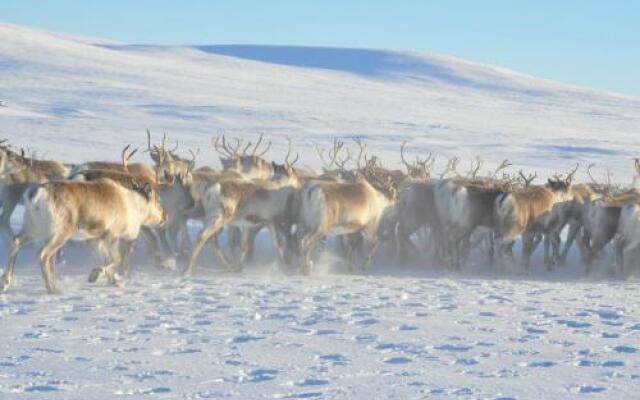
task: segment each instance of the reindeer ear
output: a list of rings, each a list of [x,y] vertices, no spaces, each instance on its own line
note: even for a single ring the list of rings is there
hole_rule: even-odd
[[[152,191],[152,187],[150,183],[146,181],[142,189],[142,190],[146,198],[149,199],[151,195]]]
[[[548,178],[548,182],[549,186],[553,186],[554,182],[552,179]]]
[[[271,163],[273,168],[275,169],[277,166],[275,162],[276,161],[272,161]]]

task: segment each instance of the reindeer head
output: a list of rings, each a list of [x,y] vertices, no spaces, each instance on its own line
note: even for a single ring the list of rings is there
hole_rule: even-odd
[[[547,187],[551,190],[555,192],[559,192],[566,193],[568,192],[570,188],[576,173],[579,167],[578,163],[575,168],[564,177],[556,174],[553,179],[549,178],[548,180]]]
[[[159,194],[150,182],[145,182],[141,184],[134,181],[131,189],[143,197],[148,204],[147,215],[145,219],[144,225],[162,225],[166,220],[166,214],[162,206]]]
[[[23,170],[31,166],[32,161],[26,157],[24,149],[23,148],[19,154],[12,150],[10,144],[7,143],[7,139],[2,139],[0,142],[0,174],[3,175],[13,174]]]
[[[163,137],[161,146],[151,145],[151,140],[150,131],[147,129],[147,139],[148,149],[145,151],[149,152],[158,172],[158,177],[163,180],[169,182],[173,182],[179,175],[184,181],[189,178],[195,166],[195,161],[198,151],[194,153],[191,149],[190,151],[192,158],[190,159],[183,158],[176,154],[178,146],[178,141],[172,149],[166,149],[166,133]],[[123,151],[123,165],[125,163]],[[130,154],[129,159],[133,154],[134,152]]]
[[[241,151],[240,148],[243,144],[243,140],[239,138],[235,138],[235,146],[229,143],[224,135],[218,136],[212,140],[215,150],[220,154],[220,160],[223,170],[233,170],[245,175],[249,175],[255,177],[264,177],[271,174],[270,164],[262,158],[269,150],[272,144],[270,140],[264,148],[260,149],[264,134],[261,134],[254,146],[250,140]]]
[[[292,160],[290,159],[292,151],[292,143],[291,139],[287,136],[288,146],[288,151],[285,157],[283,164],[278,164],[272,161],[272,166],[273,172],[272,179],[277,181],[284,180],[291,182],[294,186],[298,186],[299,182],[298,175],[294,167],[299,159],[299,153],[296,153],[296,157]]]

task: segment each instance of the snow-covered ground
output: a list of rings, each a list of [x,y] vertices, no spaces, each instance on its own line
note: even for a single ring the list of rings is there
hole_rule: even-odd
[[[80,399],[121,397],[142,398],[445,398],[635,398],[640,387],[640,292],[637,278],[624,282],[607,278],[608,257],[601,261],[594,278],[584,279],[576,255],[560,271],[544,272],[537,254],[530,277],[517,272],[498,278],[478,260],[459,273],[448,273],[425,261],[399,268],[382,256],[366,274],[347,275],[327,256],[312,277],[302,277],[273,263],[274,255],[263,236],[258,257],[263,262],[238,275],[221,272],[208,250],[201,258],[195,278],[185,279],[147,264],[143,249],[136,254],[136,271],[123,289],[85,283],[90,270],[98,263],[81,245],[70,246],[57,270],[63,295],[47,297],[32,249],[18,259],[17,283],[0,297],[0,398]],[[218,132],[250,138],[263,131],[274,140],[274,158],[284,155],[286,134],[293,138],[306,164],[318,166],[313,144],[327,144],[335,137],[362,136],[389,167],[399,167],[398,149],[403,139],[411,140],[408,153],[422,155],[431,150],[442,157],[481,155],[493,165],[507,157],[519,167],[544,174],[570,169],[575,161],[596,163],[599,175],[609,166],[618,182],[632,181],[632,157],[640,155],[640,99],[572,87],[497,68],[446,57],[375,50],[237,46],[138,46],[51,33],[10,25],[0,25],[0,101],[0,134],[17,146],[30,147],[43,156],[75,162],[93,159],[117,159],[124,143],[144,146],[145,128],[181,141],[181,150],[200,147],[200,164],[219,165],[208,141]],[[0,265],[5,266],[6,246],[0,252]]]
[[[65,295],[43,296],[42,281],[35,267],[30,273],[20,272],[18,285],[0,298],[0,320],[4,340],[0,345],[0,390],[7,398],[82,399],[152,395],[157,398],[315,398],[370,399],[374,398],[565,399],[591,395],[599,398],[634,399],[640,384],[640,293],[637,282],[592,282],[467,278],[459,276],[405,277],[406,270],[355,276],[332,273],[307,278],[285,274],[273,266],[263,266],[236,276],[208,269],[189,281],[149,270],[137,274],[125,288],[97,287],[84,283],[89,271],[59,268]]]

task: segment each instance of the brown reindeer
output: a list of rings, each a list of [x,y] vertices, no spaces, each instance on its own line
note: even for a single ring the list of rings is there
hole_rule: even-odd
[[[163,138],[160,146],[156,145],[151,146],[151,133],[147,128],[147,151],[155,165],[155,170],[159,172],[158,176],[161,182],[170,182],[179,176],[183,180],[187,180],[191,172],[194,170],[197,153],[189,149],[191,155],[191,159],[181,158],[176,152],[178,145],[177,140],[175,146],[171,149],[166,148],[166,134],[163,134]]]
[[[449,266],[460,269],[468,251],[471,234],[479,227],[483,227],[493,230],[496,225],[493,210],[494,201],[509,190],[510,186],[504,182],[491,178],[474,179],[460,178],[440,180],[434,187],[435,208],[439,219],[445,246],[444,253],[445,261]],[[488,256],[493,257],[492,245]]]
[[[413,163],[409,163],[404,156],[404,149],[408,141],[404,141],[401,146],[400,152],[401,160],[407,171],[407,176],[412,179],[423,180],[427,180],[431,178],[431,170],[435,163],[435,157],[431,153],[424,159],[417,157]]]
[[[618,230],[622,209],[625,205],[636,203],[640,200],[640,192],[633,190],[627,192],[615,195],[605,196],[595,199],[587,198],[584,204],[583,219],[584,240],[579,242],[583,247],[583,255],[586,267],[586,275],[590,274],[593,263],[596,257],[608,243],[610,243]]]
[[[560,222],[557,213],[552,211],[557,207],[566,207],[572,199],[570,191],[571,184],[578,166],[564,178],[549,179],[547,185],[516,190],[505,193],[495,200],[495,214],[497,225],[497,234],[499,241],[498,248],[502,264],[506,261],[505,256],[510,256],[512,246],[518,236],[522,235],[523,242],[522,251],[523,262],[527,271],[530,263],[530,257],[540,239],[541,235],[544,235],[545,257],[545,265],[550,269],[553,263],[552,258],[549,254],[549,245],[553,246],[554,255],[558,255],[560,245],[559,236],[550,235],[557,227]]]
[[[293,166],[299,157],[292,161],[289,160],[290,152],[285,157],[285,165],[270,164],[273,175],[269,180],[241,180],[235,179],[215,181],[203,189],[200,200],[205,216],[204,226],[197,238],[185,274],[191,275],[200,252],[206,242],[213,238],[212,244],[219,261],[226,267],[240,267],[246,259],[253,241],[253,237],[261,227],[267,225],[271,231],[272,237],[281,257],[285,258],[281,245],[278,241],[278,229],[283,226],[289,226],[286,218],[294,191],[300,185]],[[230,262],[222,249],[218,246],[217,236],[225,226],[232,226],[257,229],[243,237],[240,259],[234,263]]]
[[[632,273],[634,268],[637,270],[640,266],[640,196],[625,204],[622,208],[620,214],[617,231],[617,237],[615,245],[617,271],[620,276],[627,277]]]
[[[0,229],[1,233],[10,239],[14,238],[10,226],[10,219],[25,190],[36,184],[52,180],[64,179],[67,175],[69,170],[65,165],[57,161],[43,160],[39,160],[35,158],[26,156],[23,150],[19,153],[14,152],[9,146],[4,144],[6,140],[0,141],[0,203],[2,206],[2,211],[0,214]]]
[[[59,293],[55,280],[55,254],[71,238],[87,241],[102,255],[105,261],[104,266],[92,272],[90,281],[95,281],[99,276],[106,274],[112,284],[119,284],[116,269],[121,261],[119,246],[119,239],[134,241],[142,226],[162,224],[164,217],[164,213],[156,193],[148,183],[141,188],[130,190],[108,178],[92,182],[83,182],[61,181],[41,184],[27,191],[24,196],[25,212],[22,229],[12,243],[7,270],[0,281],[0,290],[6,290],[14,280],[16,257],[22,248],[33,241],[44,240],[45,244],[39,252],[39,258],[48,293]]]
[[[388,208],[394,204],[395,198],[395,192],[390,181],[384,182],[371,182],[361,174],[354,182],[308,182],[300,193],[299,247],[303,274],[310,274],[312,265],[311,253],[319,241],[328,235],[365,234],[370,240],[372,244],[365,261],[364,266],[368,265],[378,245],[378,231],[380,222]]]
[[[418,180],[407,182],[402,185],[398,195],[398,202],[397,206],[398,214],[397,224],[395,228],[396,249],[401,263],[405,263],[407,259],[407,246],[416,247],[409,237],[421,229],[428,229],[431,239],[433,239],[441,245],[441,225],[436,208],[434,191],[438,182],[432,181],[427,182]]]
[[[130,159],[136,154],[137,150],[129,151],[130,145],[126,145],[121,154],[121,162],[97,161],[91,161],[76,165],[69,174],[70,179],[77,179],[87,171],[108,171],[125,172],[134,175],[143,181],[156,182],[158,175],[154,169],[143,163],[130,163]]]

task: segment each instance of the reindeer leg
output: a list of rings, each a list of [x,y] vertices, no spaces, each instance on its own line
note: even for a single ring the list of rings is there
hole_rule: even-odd
[[[264,227],[262,226],[252,227],[248,228],[249,232],[247,233],[248,237],[247,246],[247,250],[245,258],[246,262],[253,263],[255,259],[254,257],[255,245],[255,239],[260,230]]]
[[[591,272],[592,266],[595,259],[598,254],[609,242],[611,238],[601,235],[591,238],[591,245],[587,253],[587,257],[585,261],[585,265],[586,269],[585,272],[585,276],[589,276]]]
[[[311,253],[319,241],[323,238],[323,234],[319,232],[314,232],[304,237],[301,241],[301,247],[302,271],[304,275],[310,275],[312,264],[311,257]]]
[[[109,256],[110,261],[109,265],[104,267],[104,272],[110,284],[117,287],[123,287],[123,282],[121,277],[118,273],[118,267],[123,263],[123,257],[120,250],[120,241],[116,238],[111,237],[107,239],[107,249]],[[134,243],[134,240],[129,242]]]
[[[67,229],[55,234],[48,241],[42,248],[39,253],[39,259],[41,266],[46,287],[49,294],[59,294],[62,292],[56,287],[55,268],[54,260],[57,252],[67,241],[70,237],[72,233],[72,229]]]
[[[2,189],[2,198],[1,202],[2,206],[2,211],[0,215],[0,230],[4,236],[8,239],[8,243],[11,243],[14,237],[10,224],[10,219],[18,203],[20,198],[24,191],[24,189],[19,190],[15,187],[9,186]]]
[[[491,233],[488,238],[488,262],[491,266],[495,261],[495,245],[496,247],[495,240],[495,233],[491,232]]]
[[[550,237],[550,241],[552,249],[552,255],[551,264],[552,266],[560,264],[559,263],[561,258],[560,251],[561,243],[561,239],[559,233],[560,232],[552,232],[551,236]]]
[[[193,273],[195,263],[203,247],[209,240],[220,232],[227,222],[227,220],[224,216],[220,215],[213,220],[211,224],[205,226],[200,233],[199,233],[192,251],[189,262],[184,274],[186,276],[191,276]],[[225,266],[229,265],[223,252],[218,243],[217,239],[213,241],[214,246],[214,250],[219,259]]]
[[[240,252],[235,262],[233,267],[233,271],[240,272],[243,268],[249,257],[253,242],[257,233],[254,227],[245,227],[241,230],[240,245]]]
[[[119,268],[120,274],[124,276],[128,276],[130,272],[130,263],[131,255],[136,245],[136,240],[125,240],[124,245],[124,251],[121,257],[121,261],[119,264]]]
[[[544,265],[549,272],[552,268],[552,259],[549,253],[550,249],[550,243],[551,241],[549,235],[545,234],[543,235],[544,239]]]
[[[580,229],[580,224],[576,221],[572,221],[569,225],[568,235],[567,236],[567,240],[560,254],[558,262],[563,265],[566,264],[567,257],[571,247],[573,244]]]
[[[412,244],[409,236],[402,225],[403,224],[397,224],[395,228],[395,235],[397,255],[400,262],[404,266],[407,262],[407,245]]]
[[[99,279],[105,274],[104,267],[110,263],[110,255],[106,245],[106,238],[102,237],[89,240],[87,240],[87,244],[97,253],[100,258],[100,266],[93,269],[90,274],[88,280],[89,283],[95,283]]]
[[[288,265],[290,261],[287,249],[286,248],[287,244],[286,232],[279,233],[281,229],[274,224],[268,224],[267,227],[268,227],[273,244],[277,251],[280,260],[283,264]],[[286,243],[283,244],[283,238]]]
[[[7,290],[12,284],[15,279],[15,265],[17,256],[23,247],[35,240],[35,239],[30,237],[23,233],[15,237],[12,242],[7,269],[0,280],[0,292]]]

